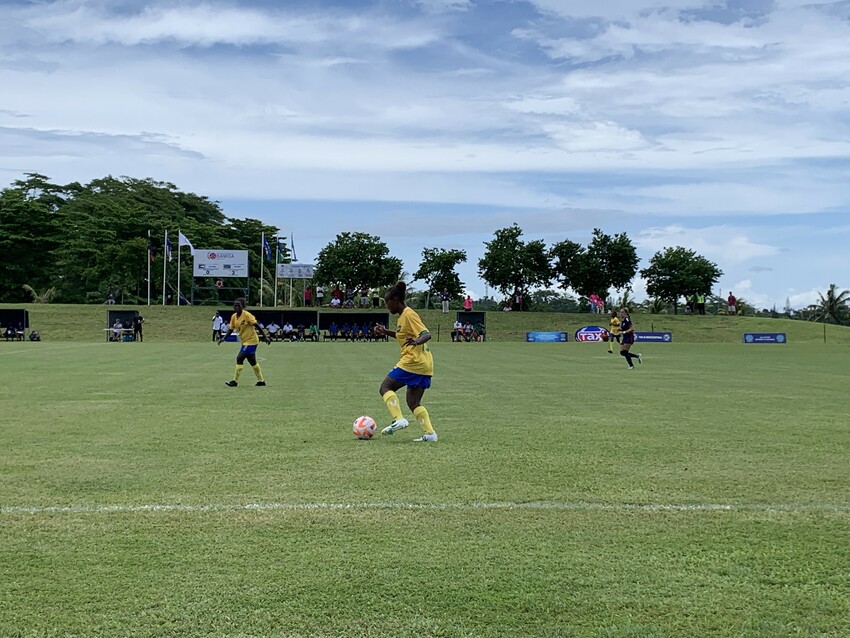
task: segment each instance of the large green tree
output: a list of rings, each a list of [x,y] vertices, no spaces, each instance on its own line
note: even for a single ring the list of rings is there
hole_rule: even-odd
[[[675,314],[680,297],[699,293],[708,294],[723,273],[716,264],[692,250],[681,247],[673,247],[657,252],[650,261],[650,265],[641,271],[641,276],[645,278],[647,283],[647,293],[651,296],[673,304]]]
[[[413,276],[414,280],[424,280],[430,291],[439,292],[445,289],[455,298],[460,297],[463,292],[463,284],[455,270],[457,265],[466,261],[467,257],[465,250],[451,250],[436,248],[424,248],[422,252],[422,260],[417,271]]]
[[[388,247],[379,237],[364,233],[344,232],[336,236],[335,240],[323,248],[319,253],[314,274],[314,280],[330,285],[337,285],[344,289],[349,288],[353,289],[364,285],[370,288],[378,288],[395,284],[402,272],[402,263],[400,259],[390,256]]]
[[[639,259],[635,248],[626,234],[622,233],[611,236],[604,233],[599,229],[594,229],[592,241],[585,247],[575,242],[567,240],[555,244],[550,251],[555,275],[563,288],[570,288],[586,298],[595,293],[607,298],[607,291],[612,287],[618,290],[628,287],[637,272]]]
[[[523,301],[523,309],[528,309],[529,292],[532,287],[548,286],[552,279],[552,270],[545,244],[542,240],[522,241],[523,232],[516,223],[507,228],[496,230],[494,240],[485,243],[486,249],[484,256],[478,261],[479,275],[488,284],[498,290],[504,295],[521,294]]]

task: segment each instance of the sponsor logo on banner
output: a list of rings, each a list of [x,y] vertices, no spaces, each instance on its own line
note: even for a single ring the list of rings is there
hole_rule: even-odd
[[[575,334],[575,342],[601,342],[603,334],[608,334],[608,331],[604,328],[597,326],[585,326],[585,327],[578,329]]]
[[[537,331],[535,332],[526,332],[526,342],[568,342],[568,332],[544,331]]]
[[[787,342],[786,333],[744,333],[743,342],[747,344],[760,343],[777,343],[781,344]]]
[[[672,342],[672,332],[639,332],[635,331],[635,342],[647,342],[668,343]]]

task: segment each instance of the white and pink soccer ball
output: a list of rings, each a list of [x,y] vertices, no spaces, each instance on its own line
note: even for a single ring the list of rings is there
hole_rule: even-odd
[[[359,416],[354,422],[352,427],[354,436],[359,439],[366,440],[371,439],[375,434],[377,427],[375,420],[371,417],[367,416]]]

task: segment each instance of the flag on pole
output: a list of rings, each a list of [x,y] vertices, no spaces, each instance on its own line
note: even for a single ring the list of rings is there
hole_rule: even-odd
[[[171,262],[173,258],[172,252],[173,246],[172,242],[166,237],[165,252],[166,258],[168,262]]]
[[[263,248],[265,255],[266,260],[271,260],[272,254],[271,248],[267,240],[263,234],[262,240]]]
[[[290,243],[292,255],[292,260],[293,262],[297,262],[297,258],[295,250],[294,241],[294,236],[295,235],[291,234],[290,239]]]
[[[178,246],[188,246],[191,252],[194,252],[194,249],[191,243],[188,239],[182,232],[178,232]]]
[[[278,256],[282,259],[286,259],[285,244],[285,240],[277,239],[277,244]]]

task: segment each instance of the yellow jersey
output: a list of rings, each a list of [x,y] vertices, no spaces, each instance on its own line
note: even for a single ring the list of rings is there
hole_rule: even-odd
[[[616,317],[612,317],[609,322],[609,331],[612,335],[616,335],[620,333],[620,323],[621,325],[620,319]]]
[[[242,345],[259,345],[259,338],[255,329],[256,319],[250,312],[243,310],[239,316],[234,312],[231,316],[229,326],[231,330],[238,333]]]
[[[433,376],[433,358],[427,342],[417,346],[405,346],[404,342],[410,337],[417,338],[422,334],[429,331],[422,322],[418,314],[408,306],[399,314],[396,330],[396,337],[401,349],[401,358],[396,366],[411,373],[429,376]]]

